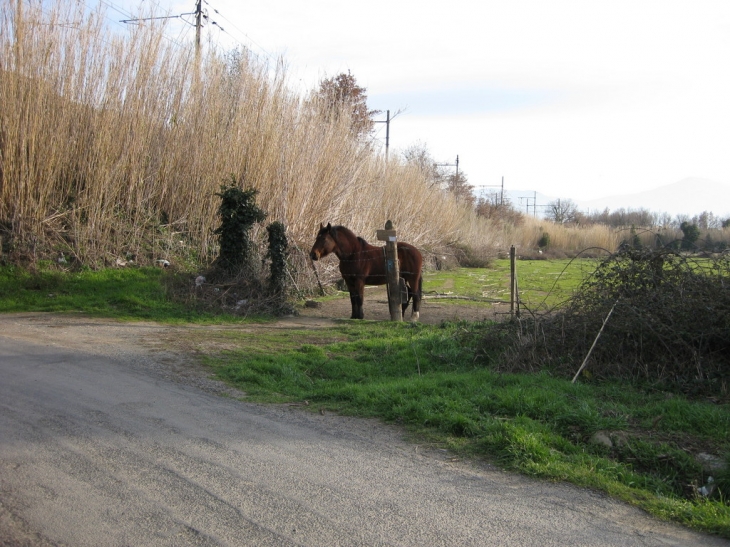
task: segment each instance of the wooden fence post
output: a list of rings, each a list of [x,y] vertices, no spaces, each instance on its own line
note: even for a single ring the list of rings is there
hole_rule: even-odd
[[[402,316],[401,299],[399,277],[399,266],[397,252],[397,236],[392,222],[388,220],[385,225],[385,230],[377,230],[377,239],[386,242],[385,249],[385,263],[387,280],[388,300],[391,320],[396,321],[402,321]]]
[[[516,284],[516,250],[513,244],[510,249],[510,313],[513,318],[515,314],[515,305],[517,297]]]

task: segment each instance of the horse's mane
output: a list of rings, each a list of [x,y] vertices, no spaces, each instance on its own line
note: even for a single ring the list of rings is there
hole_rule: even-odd
[[[353,231],[346,227],[342,225],[336,225],[331,227],[333,233],[334,232],[342,232],[344,233],[346,237],[353,238],[362,239],[353,232]]]
[[[370,245],[363,237],[356,235],[353,231],[346,227],[341,225],[332,226],[332,231],[336,233],[338,231],[342,232],[348,237],[357,239],[361,245]]]

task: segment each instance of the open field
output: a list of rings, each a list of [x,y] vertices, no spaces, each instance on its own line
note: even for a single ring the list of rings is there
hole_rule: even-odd
[[[523,306],[530,310],[541,311],[549,310],[561,305],[571,297],[575,288],[595,269],[596,261],[591,259],[576,260],[564,259],[554,260],[517,260],[516,267],[520,297]],[[424,273],[424,293],[447,296],[451,295],[472,298],[474,302],[496,300],[510,302],[510,261],[506,259],[497,259],[487,268],[461,268],[443,271],[429,271]]]

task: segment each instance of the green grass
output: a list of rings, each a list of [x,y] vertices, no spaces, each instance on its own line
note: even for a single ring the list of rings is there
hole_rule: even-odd
[[[171,275],[159,268],[109,269],[98,271],[63,272],[49,269],[39,269],[35,274],[17,267],[7,266],[0,268],[0,313],[28,311],[39,312],[79,312],[95,316],[111,317],[123,320],[148,320],[172,323],[179,322],[236,322],[242,320],[232,315],[218,315],[194,309],[170,298],[167,288]]]
[[[206,361],[221,378],[247,392],[251,400],[276,403],[308,401],[310,409],[377,418],[407,426],[416,438],[450,448],[465,456],[489,459],[509,469],[533,476],[599,489],[664,518],[730,538],[730,507],[721,501],[701,499],[689,494],[691,483],[701,487],[706,477],[688,449],[727,455],[730,450],[730,409],[726,406],[643,390],[627,384],[610,383],[595,385],[575,384],[543,374],[519,375],[493,373],[488,366],[498,355],[482,356],[476,362],[474,348],[486,324],[455,323],[440,326],[344,321],[323,335],[291,337],[282,331],[273,338],[250,334],[239,335],[240,349],[207,356]],[[599,430],[621,435],[624,441],[611,449],[588,441]],[[227,348],[236,337],[228,333]]]
[[[317,330],[255,328],[247,332],[232,327],[190,334],[185,343],[202,353],[205,361],[219,377],[245,391],[250,400],[279,403],[309,401],[307,408],[375,418],[404,425],[419,442],[428,442],[448,448],[465,457],[489,459],[507,469],[533,476],[598,489],[665,519],[730,538],[730,507],[727,500],[699,498],[691,493],[708,480],[692,454],[706,452],[730,459],[730,410],[729,406],[656,391],[627,383],[576,384],[544,374],[504,374],[495,372],[501,348],[478,349],[490,323],[451,323],[438,326],[419,324],[342,320],[332,328]],[[71,273],[44,271],[32,274],[16,268],[0,267],[0,312],[40,311],[77,312],[129,320],[137,319],[170,322],[239,322],[240,318],[203,313],[173,302],[169,296],[170,273],[157,269],[129,269]],[[577,273],[558,276],[568,261],[520,261],[518,267],[522,280],[534,278],[536,300],[557,292],[556,277],[565,281],[560,290],[570,292],[582,277]],[[448,284],[463,295],[478,295],[493,277],[504,280],[505,264],[498,260],[495,270],[460,270],[431,274],[427,287]],[[609,431],[622,441],[609,448],[589,441],[597,431]],[[730,472],[714,476],[725,492],[730,492]],[[574,263],[568,266],[581,273],[583,266]]]
[[[581,260],[559,259],[561,260],[517,260],[516,267],[519,293],[524,306],[535,311],[551,309],[564,303],[572,296],[574,289],[595,269],[596,261],[587,259]],[[509,303],[510,295],[510,261],[506,259],[498,259],[488,268],[461,268],[450,270],[424,272],[424,292],[426,296],[433,293],[450,294],[471,298],[477,301],[501,300]]]

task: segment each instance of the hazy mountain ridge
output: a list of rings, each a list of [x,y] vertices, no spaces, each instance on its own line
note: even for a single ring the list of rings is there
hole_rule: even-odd
[[[730,184],[699,178],[687,178],[655,189],[632,194],[616,195],[585,201],[575,199],[570,196],[560,196],[559,199],[570,199],[577,204],[581,211],[590,213],[607,209],[614,211],[620,209],[644,209],[657,213],[667,213],[673,216],[678,215],[694,216],[706,211],[710,212],[722,218],[730,217]],[[517,209],[527,213],[529,204],[529,214],[535,213],[533,205],[537,203],[537,216],[543,216],[545,209],[544,205],[559,198],[532,191],[505,190],[505,195]]]

